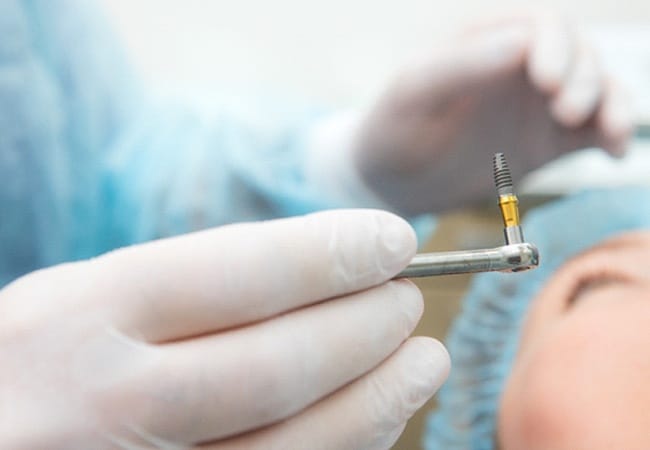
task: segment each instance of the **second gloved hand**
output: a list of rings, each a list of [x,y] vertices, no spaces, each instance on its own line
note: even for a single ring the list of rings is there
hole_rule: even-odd
[[[465,205],[483,198],[492,190],[491,157],[496,152],[506,152],[514,177],[520,176],[569,151],[589,147],[600,147],[616,155],[622,153],[632,127],[631,105],[618,87],[605,76],[592,49],[575,29],[560,17],[546,12],[508,17],[478,25],[449,41],[402,73],[367,114],[335,118],[316,132],[309,166],[311,175],[324,189],[342,199],[352,196],[359,202],[387,207],[408,215],[440,211]]]
[[[64,265],[29,274],[0,291],[0,440],[6,448],[94,449],[125,448],[287,449],[292,448],[329,449],[390,448],[401,432],[408,418],[434,393],[447,375],[450,359],[437,340],[409,337],[422,313],[422,296],[410,281],[388,281],[412,259],[416,245],[414,233],[405,221],[382,211],[335,211],[291,219],[229,226],[124,249],[84,262]]]

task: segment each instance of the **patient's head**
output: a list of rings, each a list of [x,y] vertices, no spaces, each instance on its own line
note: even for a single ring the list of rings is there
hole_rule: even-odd
[[[437,397],[438,409],[428,422],[425,444],[427,449],[588,449],[611,448],[650,449],[650,189],[628,188],[624,189],[587,192],[546,205],[530,213],[523,225],[525,237],[540,248],[540,268],[520,274],[482,274],[474,278],[462,309],[446,340],[452,360],[452,372]]]
[[[501,449],[603,449],[607,448],[650,449],[650,232],[637,232],[610,239],[576,257],[556,271],[531,305],[523,328],[518,351],[501,397],[498,415],[498,436]]]

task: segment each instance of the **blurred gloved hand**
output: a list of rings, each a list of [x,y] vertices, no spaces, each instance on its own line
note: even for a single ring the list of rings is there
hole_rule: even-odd
[[[401,433],[407,419],[438,389],[449,369],[448,355],[439,342],[426,338],[409,338],[422,312],[422,298],[416,287],[406,280],[386,282],[407,264],[417,247],[413,231],[403,220],[382,211],[332,211],[292,219],[229,226],[115,251],[90,261],[63,265],[27,275],[0,291],[0,440],[5,448],[195,448],[235,449],[276,448],[346,449],[389,448]]]
[[[337,156],[356,168],[362,183],[383,202],[405,214],[435,212],[481,199],[493,190],[491,159],[495,152],[505,152],[514,176],[521,176],[568,151],[593,146],[602,147],[614,155],[621,155],[632,128],[632,111],[628,100],[617,86],[605,76],[592,49],[574,28],[558,16],[545,12],[503,18],[475,26],[442,45],[423,60],[403,72],[369,112],[361,117],[350,117],[348,127],[337,126],[347,137],[331,144],[330,154],[320,150],[313,167],[326,167],[339,164],[330,174],[331,178],[342,177],[354,178],[342,168],[345,164],[332,162],[336,149],[343,149],[350,154]],[[355,185],[348,180],[337,181],[331,184]]]

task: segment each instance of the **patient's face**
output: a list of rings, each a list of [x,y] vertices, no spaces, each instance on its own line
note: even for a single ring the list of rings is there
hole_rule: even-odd
[[[608,241],[572,260],[558,271],[531,305],[517,358],[501,399],[498,429],[499,446],[504,449],[650,449],[650,232],[628,234]]]

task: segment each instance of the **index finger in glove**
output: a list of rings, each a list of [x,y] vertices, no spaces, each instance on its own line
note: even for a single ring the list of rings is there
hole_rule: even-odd
[[[416,239],[413,230],[403,219],[383,211],[365,210],[339,210],[274,221],[227,226],[117,251],[96,260],[96,267],[110,290],[107,299],[115,326],[127,333],[149,341],[168,341],[233,327],[270,317],[306,305],[377,285],[393,277],[409,262],[416,250]]]

